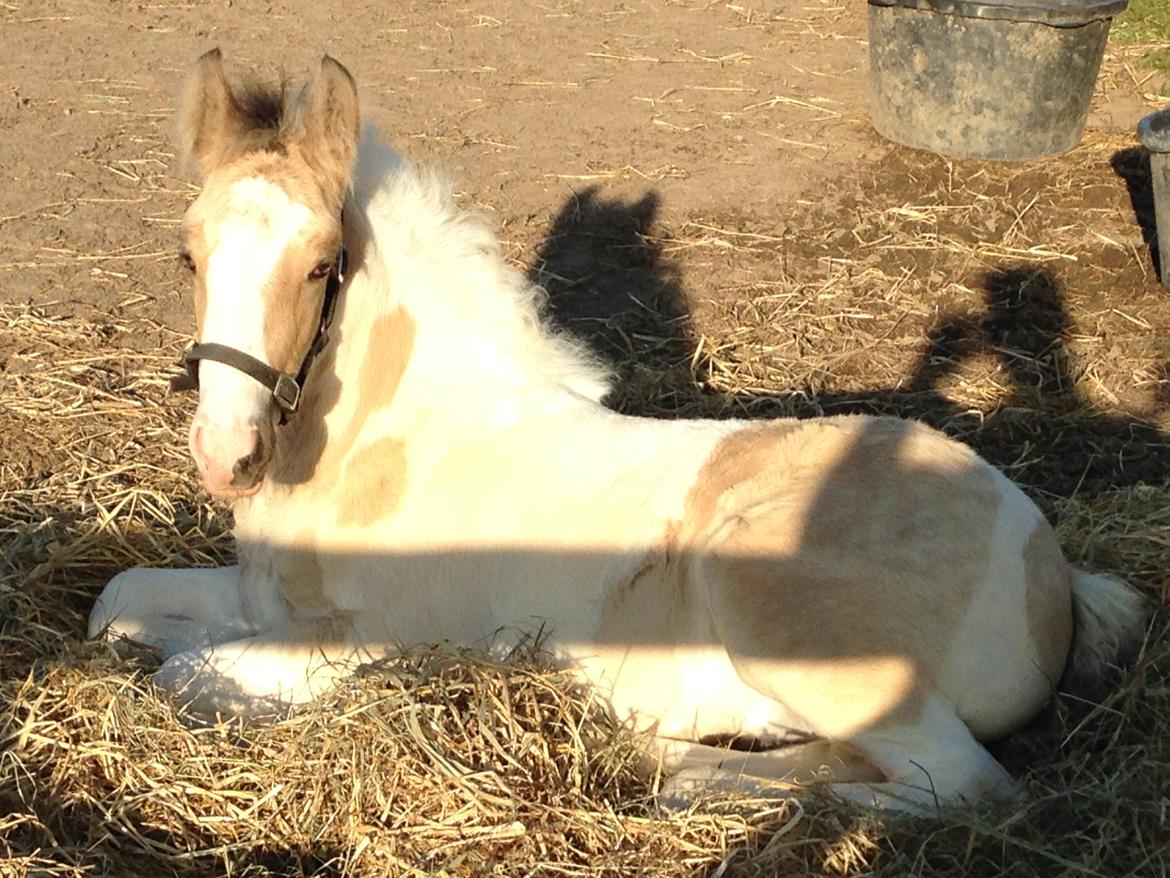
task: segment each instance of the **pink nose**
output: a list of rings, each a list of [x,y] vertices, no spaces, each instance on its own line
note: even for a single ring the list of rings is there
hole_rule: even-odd
[[[245,427],[234,429],[222,429],[197,415],[191,429],[190,448],[206,488],[213,494],[235,496],[250,493],[259,486],[269,459],[269,449],[257,427]]]

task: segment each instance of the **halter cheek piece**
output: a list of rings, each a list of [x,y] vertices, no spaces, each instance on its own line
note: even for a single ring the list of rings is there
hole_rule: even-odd
[[[280,411],[280,423],[285,424],[298,408],[303,387],[313,362],[329,341],[328,331],[333,320],[337,300],[347,267],[347,252],[342,246],[326,281],[326,289],[317,331],[296,376],[281,372],[249,354],[231,347],[215,343],[193,344],[185,353],[181,363],[186,373],[173,377],[169,384],[173,391],[195,390],[199,385],[198,368],[200,360],[210,360],[222,363],[247,374],[269,390]]]

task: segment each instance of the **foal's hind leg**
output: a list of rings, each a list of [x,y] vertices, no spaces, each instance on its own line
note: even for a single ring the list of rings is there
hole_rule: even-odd
[[[91,612],[88,631],[90,637],[124,638],[159,649],[167,656],[238,638],[252,630],[244,623],[239,591],[239,567],[160,569],[135,568],[115,576],[106,586]]]
[[[833,793],[859,804],[919,813],[933,811],[937,806],[1019,798],[1019,794],[1009,774],[974,737],[949,701],[939,693],[923,692],[915,686],[891,699],[889,682],[880,672],[871,678],[863,667],[853,666],[844,673],[832,666],[811,664],[795,672],[774,671],[765,682],[753,678],[751,685],[774,697],[784,693],[783,704],[807,721],[810,730],[854,747],[885,777],[881,783],[833,783]]]
[[[765,799],[782,799],[793,795],[792,785],[816,781],[861,783],[882,780],[882,774],[852,746],[822,740],[757,752],[742,752],[690,742],[661,741],[663,768],[670,775],[663,784],[658,799],[660,806],[669,809],[687,808],[699,797],[722,792],[732,792]]]
[[[939,610],[933,617],[904,597],[910,586],[893,581],[887,571],[871,580],[865,577],[864,557],[842,557],[834,566],[821,556],[787,562],[775,560],[749,540],[743,547],[728,538],[726,548],[739,554],[709,558],[701,571],[707,582],[710,613],[719,637],[743,683],[778,702],[802,721],[802,728],[826,739],[854,744],[883,773],[886,781],[870,790],[843,784],[837,791],[845,797],[871,805],[920,811],[940,803],[970,803],[989,798],[1015,798],[1015,789],[1007,773],[976,740],[951,701],[935,684],[946,667],[957,624]],[[976,587],[965,581],[962,587],[939,586],[939,596],[930,606],[943,606]],[[916,581],[913,587],[931,597],[928,587]],[[746,524],[732,536],[752,535]]]
[[[832,787],[835,794],[862,805],[920,812],[945,804],[974,804],[981,801],[1018,799],[1021,794],[1009,774],[975,738],[947,700],[939,694],[928,697],[916,717],[877,722],[871,727],[857,732],[849,739],[883,771],[887,781],[877,784],[837,784]]]
[[[941,805],[1018,798],[1019,794],[1008,773],[974,738],[944,698],[931,698],[916,718],[908,722],[880,722],[853,735],[848,742],[819,741],[780,750],[746,753],[694,744],[682,751],[671,766],[678,769],[663,785],[659,803],[668,808],[688,807],[698,796],[729,790],[767,799],[783,799],[794,795],[789,784],[816,780],[830,783],[833,794],[862,806],[928,814]]]

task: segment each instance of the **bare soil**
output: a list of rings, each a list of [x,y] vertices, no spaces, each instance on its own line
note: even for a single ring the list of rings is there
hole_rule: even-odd
[[[343,15],[321,4],[249,2],[118,4],[65,0],[11,5],[0,11],[11,51],[4,62],[4,224],[9,255],[4,295],[133,308],[178,322],[187,319],[178,277],[169,272],[173,224],[193,189],[174,159],[171,116],[175,95],[192,57],[218,44],[237,70],[302,79],[323,50],[344,61],[361,85],[365,111],[408,154],[447,173],[470,205],[494,214],[520,254],[529,251],[551,218],[583,188],[598,185],[608,195],[634,199],[654,190],[672,217],[733,206],[768,214],[809,188],[884,150],[866,131],[863,15],[842,6],[791,7],[770,14],[742,7],[702,4],[490,4],[480,11],[460,3],[350,3]]]

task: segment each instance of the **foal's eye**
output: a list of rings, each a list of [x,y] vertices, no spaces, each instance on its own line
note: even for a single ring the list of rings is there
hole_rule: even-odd
[[[180,262],[185,266],[187,270],[193,273],[196,271],[196,264],[194,259],[189,252],[184,251],[179,254]]]
[[[324,278],[329,275],[333,267],[333,262],[330,260],[318,263],[308,275],[309,280],[318,280]]]

